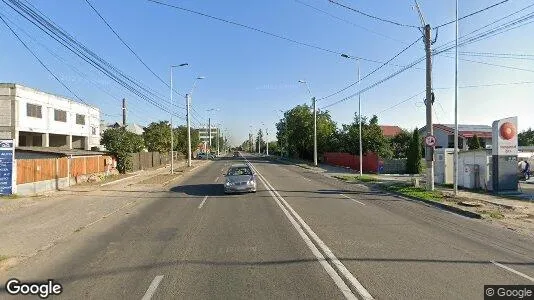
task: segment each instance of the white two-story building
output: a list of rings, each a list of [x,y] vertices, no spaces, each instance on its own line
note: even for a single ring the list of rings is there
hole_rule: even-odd
[[[94,147],[98,147],[100,143],[100,112],[98,108],[77,102],[67,98],[50,94],[17,84],[9,83],[0,83],[0,139],[15,139],[15,146],[44,147],[61,147],[71,149],[79,149],[90,150]]]

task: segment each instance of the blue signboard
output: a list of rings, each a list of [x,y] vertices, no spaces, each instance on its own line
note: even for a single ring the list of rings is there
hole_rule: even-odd
[[[14,145],[13,140],[0,140],[0,194],[8,195],[13,193],[13,176],[14,154]]]

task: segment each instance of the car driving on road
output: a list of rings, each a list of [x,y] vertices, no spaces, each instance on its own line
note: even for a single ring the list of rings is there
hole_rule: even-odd
[[[229,193],[252,192],[256,192],[257,186],[255,175],[253,171],[249,165],[245,164],[235,164],[230,167],[225,175],[226,180],[224,186],[224,192],[228,194]]]

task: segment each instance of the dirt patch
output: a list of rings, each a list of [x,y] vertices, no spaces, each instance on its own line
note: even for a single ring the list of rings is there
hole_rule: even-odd
[[[175,170],[175,174],[160,174],[149,178],[139,182],[136,184],[163,184],[178,177],[182,175],[182,172],[177,172],[179,171]]]

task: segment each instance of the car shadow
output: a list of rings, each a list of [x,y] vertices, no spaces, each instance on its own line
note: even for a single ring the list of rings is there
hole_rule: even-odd
[[[181,193],[192,196],[225,196],[223,184],[192,184],[190,185],[182,185],[173,187],[169,190],[172,192]]]

